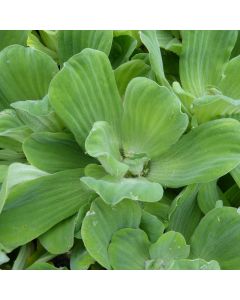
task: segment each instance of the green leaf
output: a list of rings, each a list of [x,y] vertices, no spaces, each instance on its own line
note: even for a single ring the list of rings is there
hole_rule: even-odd
[[[196,99],[193,103],[193,112],[195,117],[196,117],[199,124],[212,120],[222,118],[229,118],[227,117],[234,118],[240,121],[240,100],[234,100],[225,96],[221,95],[209,95]]]
[[[58,133],[42,132],[30,134],[30,137],[25,140],[23,144],[23,150],[29,163],[30,163],[36,167],[50,173],[70,169],[74,169],[84,167],[89,163],[94,160],[84,154],[82,150],[71,135],[66,133],[60,132]]]
[[[34,131],[38,132],[39,131],[45,131],[56,132],[62,130],[63,126],[61,122],[49,104],[48,98],[47,96],[40,100],[32,100],[18,101],[11,104],[11,106],[15,109],[20,120],[30,128]]]
[[[170,88],[170,85],[166,79],[164,72],[162,58],[158,40],[157,37],[156,31],[152,30],[143,30],[145,31],[140,31],[140,37],[144,45],[145,45],[149,52],[149,59],[153,70],[156,76],[158,83],[167,87]]]
[[[219,84],[219,88],[223,94],[231,98],[236,99],[240,99],[240,90],[239,83],[240,77],[239,73],[240,63],[240,56],[237,56],[229,61],[224,71],[224,76]]]
[[[130,156],[135,153],[145,153],[151,158],[155,158],[170,148],[171,145],[177,142],[177,141],[186,129],[188,124],[188,120],[187,116],[181,112],[181,105],[179,99],[165,87],[160,87],[158,84],[151,80],[146,78],[136,78],[131,81],[127,88],[124,103],[124,115],[122,125],[123,145],[125,157]]]
[[[48,55],[57,62],[58,62],[58,56],[56,52],[51,49],[50,49],[43,44],[40,40],[41,39],[39,35],[35,33],[30,33],[28,36],[27,42],[27,46],[31,47],[32,48],[40,51]]]
[[[152,242],[156,242],[156,241],[162,233],[163,234],[165,227],[162,221],[158,219],[155,215],[151,214],[148,212],[144,210],[142,211],[142,215],[140,227],[148,236],[150,241]]]
[[[50,49],[54,51],[57,51],[58,47],[58,39],[59,31],[57,30],[39,30],[39,33],[42,40],[46,46]]]
[[[28,35],[28,30],[1,30],[0,33],[0,51],[6,47],[11,45],[13,44],[17,44],[21,45],[26,46],[27,39]]]
[[[203,30],[189,30],[187,31],[182,31],[182,51],[180,57],[180,76],[183,87],[183,89],[191,93],[195,96],[199,97],[208,94],[208,88],[217,87],[222,77],[224,68],[228,61],[237,38],[237,31]]]
[[[137,45],[137,40],[134,38],[128,35],[119,35],[121,36],[114,37],[112,46],[109,58],[113,67],[113,69],[115,69],[125,62],[127,62],[134,51]]]
[[[84,247],[83,243],[80,241],[78,241],[74,246],[73,250],[71,251],[70,262],[70,266],[71,270],[85,270],[89,269],[90,265],[92,265],[95,261]]]
[[[91,189],[95,191],[106,203],[114,205],[118,203],[124,199],[131,199],[136,201],[151,202],[156,202],[161,199],[163,194],[163,190],[161,185],[157,183],[149,181],[143,177],[135,178],[120,178],[120,179],[109,176],[106,176],[101,179],[96,179],[92,177],[82,177],[81,180],[83,182]]]
[[[182,47],[181,42],[172,34],[170,30],[156,30],[156,33],[159,44],[160,47],[166,50],[172,51],[173,52],[178,55],[180,55]]]
[[[108,255],[108,247],[111,240],[113,233],[122,228],[138,228],[141,218],[141,209],[137,203],[129,200],[125,200],[118,204],[114,206],[110,206],[105,203],[99,198],[93,202],[89,211],[83,221],[81,233],[82,233],[82,238],[85,246],[90,255],[99,263],[106,268],[109,269],[111,268]]]
[[[222,208],[216,208],[207,213],[201,221],[195,231],[192,237],[191,244],[191,257],[196,257],[204,259],[208,261],[212,259],[218,261],[222,269],[240,269],[240,254],[239,250],[240,244],[240,237],[239,233],[240,227],[240,216],[236,208],[228,207],[224,207]]]
[[[7,263],[10,259],[9,258],[5,253],[6,252],[4,252],[0,250],[0,266],[3,264]]]
[[[193,129],[185,135],[173,146],[164,154],[156,160],[151,162],[151,167],[148,176],[149,179],[153,181],[158,182],[169,187],[178,187],[188,185],[194,183],[202,183],[212,181],[227,173],[239,164],[240,156],[240,125],[238,121],[231,119],[222,119],[205,123]]]
[[[58,33],[58,42],[59,56],[62,63],[66,61],[71,57],[76,54],[81,52],[84,48],[90,48],[102,51],[109,55],[112,44],[113,35],[112,31],[108,30],[60,30]]]
[[[49,253],[54,254],[62,254],[69,251],[72,247],[74,243],[74,235],[76,220],[76,215],[73,216],[62,221],[56,225],[39,237],[39,240],[42,245]]]
[[[205,214],[211,210],[215,208],[216,203],[221,197],[219,193],[219,191],[216,180],[215,180],[208,183],[201,184],[199,190],[197,200],[198,200],[198,204],[202,212]]]
[[[45,176],[25,182],[16,186],[8,195],[8,200],[0,216],[0,243],[9,251],[36,238],[51,228],[58,223],[76,213],[80,207],[92,199],[92,193],[83,186],[78,178],[82,175],[82,170],[74,170],[64,171],[51,175]]]
[[[177,260],[173,262],[169,269],[174,270],[220,270],[220,267],[217,261],[212,260],[208,262],[202,259],[196,259],[192,260],[188,259],[180,259],[182,260]]]
[[[149,258],[149,250],[150,243],[147,236],[145,232],[139,229],[125,228],[117,231],[113,236],[108,250],[111,266],[116,270],[141,270],[145,268],[145,263]]]
[[[49,174],[45,172],[38,169],[33,166],[23,164],[19,163],[14,163],[9,166],[9,167],[6,174],[1,188],[0,195],[0,214],[2,210],[7,199],[9,203],[9,201],[8,197],[14,187],[22,183],[30,181],[38,178],[44,176],[48,175]]]
[[[190,246],[186,244],[184,237],[179,233],[174,231],[170,231],[166,233],[160,236],[160,237],[155,243],[150,246],[149,250],[151,259],[159,259],[163,262],[164,262],[165,267],[166,266],[173,261],[171,260],[186,258],[189,256],[190,248]]]
[[[168,230],[171,230],[179,232],[185,237],[186,241],[188,241],[193,233],[201,218],[202,214],[198,206],[197,199],[198,188],[199,189],[198,185],[190,185],[184,189],[176,198],[173,202],[170,210],[169,217],[169,225]]]
[[[42,262],[39,262],[35,263],[28,267],[27,270],[60,270],[57,268],[53,265],[49,263]]]
[[[12,45],[0,52],[0,67],[1,71],[0,78],[0,95],[1,103],[0,108],[7,108],[11,102],[22,100],[33,100],[42,99],[47,94],[50,81],[58,71],[58,68],[55,62],[46,54],[36,50],[18,45]]]
[[[116,81],[120,95],[123,97],[125,93],[127,86],[132,79],[136,77],[146,77],[150,71],[150,67],[143,61],[139,59],[135,59],[122,64],[119,67],[114,70]]]
[[[119,133],[119,126],[122,110],[121,100],[110,63],[106,55],[99,51],[91,49],[84,49],[81,53],[74,56],[67,62],[65,63],[63,68],[52,81],[50,86],[49,93],[50,101],[57,113],[74,135],[78,143],[83,146],[86,139],[95,121],[107,121],[113,128],[115,133]]]
[[[120,150],[120,144],[118,139],[110,125],[104,121],[95,122],[85,142],[85,148],[87,153],[91,156],[99,160],[106,171],[113,176],[120,177],[124,176],[128,170],[128,166],[120,161],[122,160],[120,153],[119,148]]]
[[[29,244],[26,244],[21,247],[20,248],[17,258],[16,258],[12,267],[12,270],[24,270],[28,263],[29,256],[32,254],[33,250],[33,245],[30,244],[32,243],[27,243]]]

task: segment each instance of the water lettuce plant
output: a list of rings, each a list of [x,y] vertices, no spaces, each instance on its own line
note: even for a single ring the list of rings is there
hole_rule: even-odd
[[[139,270],[240,269],[240,215],[239,211],[240,201],[240,80],[238,69],[240,64],[240,36],[238,31],[171,31],[155,30],[81,31],[24,30],[18,31],[0,31],[0,269],[52,270],[61,269],[81,270],[110,269]]]

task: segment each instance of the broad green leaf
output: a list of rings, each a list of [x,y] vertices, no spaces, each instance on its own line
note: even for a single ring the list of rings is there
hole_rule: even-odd
[[[4,252],[0,250],[0,266],[3,264],[7,263],[10,259],[9,258],[5,253],[6,252]]]
[[[82,150],[71,135],[66,133],[61,132],[57,133],[46,132],[32,133],[30,137],[25,140],[23,144],[23,150],[29,163],[40,169],[50,173],[70,169],[74,169],[84,167],[89,163],[94,160],[84,154]]]
[[[135,59],[122,64],[117,68],[114,71],[115,76],[119,92],[121,96],[124,96],[127,86],[132,79],[136,77],[146,77],[150,71],[150,67],[143,61],[139,59]]]
[[[219,88],[223,94],[234,99],[240,99],[240,90],[239,83],[240,77],[239,73],[240,63],[240,56],[237,56],[229,61],[224,71],[224,76],[219,84]]]
[[[240,156],[240,125],[238,121],[231,119],[223,119],[219,120],[216,120],[205,123],[193,129],[185,135],[173,146],[164,154],[156,160],[151,162],[151,167],[148,176],[149,179],[153,181],[158,182],[169,187],[178,187],[188,185],[194,183],[202,183],[212,181],[229,172],[239,164]]]
[[[37,34],[30,33],[28,36],[27,42],[27,46],[31,47],[32,48],[40,51],[48,55],[54,60],[57,62],[58,62],[58,56],[56,52],[51,49],[50,49],[43,44],[40,40],[40,36]]]
[[[64,171],[51,175],[45,176],[25,182],[16,186],[8,195],[8,200],[0,216],[0,242],[5,249],[9,251],[30,241],[36,238],[51,228],[58,223],[76,213],[80,207],[92,199],[93,194],[82,185],[79,178],[82,174],[82,170],[77,169],[75,170]]]
[[[54,51],[57,51],[58,47],[58,39],[59,31],[55,30],[39,30],[39,33],[42,40],[46,46],[50,49]]]
[[[71,252],[70,261],[70,269],[73,270],[85,270],[89,269],[90,265],[92,265],[95,261],[84,247],[83,243],[80,241],[78,241],[74,246],[74,247]]]
[[[115,69],[125,62],[127,62],[134,51],[137,45],[137,40],[134,38],[128,35],[119,35],[121,36],[114,37],[112,46],[111,51],[109,55],[109,58],[113,67],[113,69]]]
[[[201,184],[199,190],[197,200],[198,200],[198,204],[202,212],[205,214],[214,208],[215,208],[216,203],[220,198],[219,190],[217,185],[217,181],[215,180],[208,183]]]
[[[156,30],[156,33],[159,44],[160,47],[166,50],[172,51],[178,55],[180,55],[182,46],[180,41],[175,37],[173,35],[170,30]]]
[[[0,183],[2,183],[3,182],[5,177],[6,177],[8,170],[8,166],[6,165],[0,165]]]
[[[174,231],[170,231],[166,233],[160,236],[160,237],[155,243],[150,246],[149,251],[151,259],[155,259],[155,260],[159,259],[165,267],[168,267],[173,260],[178,259],[183,259],[188,257],[189,255],[190,250],[190,246],[186,244],[184,237],[179,233]]]
[[[145,202],[144,205],[144,210],[155,216],[165,224],[165,227],[168,223],[168,217],[170,206],[171,203],[173,199],[170,200],[166,198],[166,192],[165,190],[162,198],[161,201],[152,203],[150,202]]]
[[[49,104],[48,98],[47,96],[40,100],[32,100],[18,101],[11,104],[11,106],[15,109],[20,120],[25,124],[32,130],[37,132],[42,131],[58,132],[62,130],[63,126],[61,122]]]
[[[197,99],[193,102],[193,111],[194,115],[197,119],[197,121],[199,124],[212,120],[222,118],[229,118],[227,117],[234,118],[240,121],[240,100],[234,100],[228,97],[221,95],[208,95]]]
[[[113,176],[120,177],[124,176],[128,170],[128,166],[121,162],[120,145],[119,141],[115,133],[111,127],[107,122],[103,121],[99,121],[94,123],[93,127],[90,132],[85,142],[85,148],[87,153],[91,156],[98,159],[101,163],[101,164],[107,172]]]
[[[76,54],[81,52],[84,48],[90,48],[102,51],[109,55],[112,44],[113,35],[112,31],[108,30],[60,30],[58,33],[58,48],[60,60],[61,64],[66,61],[71,57]]]
[[[202,214],[198,206],[197,199],[198,188],[199,189],[198,185],[190,185],[184,189],[176,198],[172,203],[169,215],[169,225],[168,229],[179,232],[183,235],[187,242],[191,236],[199,222],[202,216]]]
[[[13,188],[18,185],[22,183],[36,179],[40,177],[48,175],[49,174],[45,172],[38,169],[33,166],[19,163],[14,163],[9,166],[9,167],[1,188],[0,195],[0,214],[2,210],[6,201],[8,200],[9,201],[8,197]]]
[[[111,268],[108,255],[108,247],[111,240],[113,234],[118,230],[122,228],[138,228],[141,220],[141,210],[139,206],[136,202],[129,200],[125,200],[118,204],[114,206],[107,205],[99,198],[93,202],[89,211],[83,221],[81,233],[82,233],[82,238],[85,246],[90,255],[99,263],[106,268],[109,269]]]
[[[69,217],[56,225],[39,237],[39,240],[42,245],[49,253],[54,254],[62,254],[68,252],[72,247],[74,243],[74,233],[76,221],[76,215]]]
[[[76,221],[75,228],[74,237],[78,239],[82,239],[81,232],[81,228],[83,220],[86,214],[89,210],[90,208],[91,202],[86,203],[85,205],[81,206],[76,216]]]
[[[127,157],[131,157],[134,153],[145,153],[151,158],[155,158],[170,148],[171,145],[177,142],[177,141],[187,128],[188,122],[187,116],[181,112],[181,105],[179,99],[170,91],[165,87],[160,87],[158,84],[151,80],[146,78],[136,78],[131,81],[127,88],[124,103],[124,112],[122,128],[124,155]]]
[[[22,152],[22,145],[21,145],[24,140],[31,132],[31,130],[25,126],[21,120],[17,117],[16,112],[12,109],[6,109],[0,112],[0,147],[10,149],[18,152]]]
[[[180,259],[182,260],[177,260],[173,262],[169,269],[174,270],[220,270],[220,267],[217,261],[213,260],[212,260],[208,262],[202,259],[192,259],[194,260],[186,259]]]
[[[237,31],[203,30],[189,30],[187,31],[182,31],[182,51],[180,57],[180,75],[183,89],[193,94],[194,96],[199,97],[208,94],[210,89],[218,86],[218,84],[222,77],[224,68],[228,61],[237,38]]]
[[[1,71],[0,76],[0,92],[1,108],[7,108],[11,102],[22,100],[33,100],[42,99],[47,94],[50,81],[58,71],[57,64],[46,54],[36,50],[18,45],[12,45],[0,52],[0,67]]]
[[[99,51],[91,49],[84,49],[81,53],[74,56],[67,62],[65,63],[63,68],[52,81],[50,86],[49,93],[50,101],[57,113],[74,135],[78,143],[83,147],[85,140],[89,133],[95,121],[107,121],[113,128],[116,133],[119,133],[119,123],[121,118],[122,108],[121,100],[110,63],[106,55]]]
[[[116,37],[123,35],[128,35],[132,37],[138,41],[138,46],[142,45],[141,44],[140,36],[139,35],[139,31],[137,30],[114,30],[113,32],[113,36]]]
[[[27,243],[29,244],[26,244],[21,247],[20,248],[17,258],[16,258],[12,267],[12,270],[24,270],[26,267],[28,263],[29,256],[32,254],[33,250],[33,245],[30,244],[32,243]]]
[[[145,31],[140,31],[140,37],[144,45],[145,45],[149,52],[149,59],[153,70],[156,76],[157,81],[158,83],[167,87],[170,88],[170,85],[166,79],[164,72],[162,58],[158,40],[157,37],[156,31],[152,30],[143,30]]]
[[[37,262],[39,263],[35,263],[28,267],[26,270],[60,270],[57,268],[53,265],[49,263],[41,262],[43,263]]]
[[[117,231],[112,237],[112,239],[108,249],[109,257],[111,265],[115,270],[141,270],[145,268],[145,263],[149,258],[149,249],[150,243],[147,236],[145,232],[139,229],[125,228]]]
[[[163,194],[163,190],[161,185],[157,183],[149,181],[143,177],[135,178],[117,178],[109,176],[106,176],[101,179],[96,179],[92,177],[82,177],[81,181],[85,183],[89,188],[93,190],[108,204],[114,205],[118,203],[124,199],[129,199],[137,201],[150,202],[157,202],[162,198]]]
[[[240,244],[240,237],[239,233],[240,229],[240,217],[239,213],[236,208],[228,207],[224,207],[222,208],[216,208],[212,210],[208,213],[204,217],[199,224],[194,233],[191,240],[191,257],[195,259],[195,257],[204,259],[208,261],[210,260],[214,260],[218,261],[222,269],[240,269],[240,254],[239,250]]]
[[[142,212],[142,216],[141,220],[140,227],[148,236],[149,240],[152,242],[156,242],[156,241],[164,231],[165,227],[162,221],[158,219],[155,215],[151,214],[148,212],[144,210]]]
[[[28,35],[28,30],[1,30],[0,33],[0,51],[8,46],[12,45],[13,44],[17,44],[21,45],[26,46],[27,39]]]
[[[85,167],[84,172],[85,176],[88,177],[93,177],[97,179],[100,179],[108,174],[106,172],[104,169],[101,165],[93,164],[89,164]]]

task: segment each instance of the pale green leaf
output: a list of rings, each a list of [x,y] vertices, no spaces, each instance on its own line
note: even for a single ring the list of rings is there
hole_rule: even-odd
[[[23,150],[29,163],[40,169],[50,173],[70,169],[74,169],[84,167],[89,163],[94,160],[84,154],[82,150],[71,135],[63,132],[55,133],[47,132],[31,133],[30,137],[25,140],[23,144]]]
[[[158,219],[155,215],[151,214],[148,212],[144,210],[142,212],[142,216],[141,220],[140,227],[148,236],[149,240],[152,242],[156,242],[156,241],[164,231],[165,227],[162,221]]]
[[[215,180],[208,183],[201,184],[199,190],[197,200],[198,200],[198,204],[202,212],[205,214],[214,208],[215,208],[216,203],[221,197],[219,193],[219,191],[216,180]]]
[[[85,270],[89,269],[90,265],[92,265],[95,261],[84,247],[83,243],[80,241],[78,241],[74,246],[74,247],[71,252],[70,261],[70,266],[71,270]]]
[[[18,185],[9,193],[7,202],[0,216],[0,242],[7,251],[11,250],[36,238],[51,228],[58,223],[76,213],[80,207],[92,199],[93,194],[82,185],[79,178],[82,174],[82,170],[77,169],[75,170],[63,171],[55,174],[41,177]]]
[[[207,213],[201,221],[195,231],[192,237],[191,244],[191,257],[195,259],[195,257],[204,259],[208,261],[210,260],[214,260],[218,261],[222,269],[240,269],[240,254],[239,250],[240,244],[240,237],[239,233],[240,229],[240,216],[236,208],[228,207],[224,207],[222,208],[216,208]]]
[[[62,254],[68,252],[72,247],[74,243],[74,235],[76,220],[76,215],[73,216],[62,221],[56,225],[39,237],[39,240],[42,245],[49,253],[54,254]]]
[[[209,95],[196,99],[193,103],[193,111],[194,115],[197,119],[197,121],[199,124],[212,120],[222,118],[229,118],[227,117],[234,118],[240,121],[240,100],[234,100],[228,97],[221,95]]]
[[[122,64],[117,68],[114,71],[115,76],[119,92],[121,96],[124,96],[127,86],[132,79],[136,77],[146,77],[150,71],[150,67],[143,61],[139,59],[135,59]]]
[[[135,178],[117,178],[109,176],[106,176],[101,179],[96,179],[92,177],[82,177],[81,180],[83,182],[91,189],[95,191],[107,204],[111,204],[113,205],[118,203],[124,199],[131,199],[137,201],[150,202],[154,202],[158,201],[162,198],[163,192],[162,186],[157,183],[149,181],[143,177]]]
[[[50,101],[58,115],[72,132],[80,145],[83,146],[86,139],[95,121],[107,121],[113,128],[116,133],[119,133],[119,123],[121,118],[122,108],[121,100],[110,63],[106,55],[102,52],[91,49],[84,49],[81,53],[74,56],[67,62],[65,63],[63,68],[52,81],[50,86],[49,93]]]
[[[0,67],[1,71],[0,76],[0,90],[1,108],[7,108],[11,102],[22,100],[33,100],[42,99],[47,94],[50,81],[58,71],[57,64],[46,54],[36,50],[18,45],[12,45],[0,52]]]
[[[177,260],[173,262],[169,269],[174,270],[220,270],[220,267],[217,261],[213,260],[212,260],[208,262],[202,259],[192,259],[194,260],[186,259],[180,259],[182,260]]]
[[[4,49],[4,48],[13,44],[17,44],[21,45],[26,46],[27,39],[28,35],[28,30],[1,30],[0,33],[0,50]]]
[[[143,30],[145,31],[140,31],[140,37],[144,45],[145,45],[149,52],[149,59],[153,70],[156,76],[158,83],[167,87],[170,88],[170,85],[167,80],[164,73],[162,58],[158,40],[157,37],[156,31],[152,30]]]
[[[120,161],[122,160],[120,152],[120,143],[115,133],[111,127],[107,122],[103,121],[99,121],[94,123],[93,127],[90,132],[85,142],[85,148],[87,153],[91,156],[98,159],[101,163],[101,164],[107,172],[113,176],[120,177],[124,176],[128,170],[128,166]]]
[[[188,241],[193,233],[201,218],[202,214],[198,206],[197,199],[198,188],[199,189],[198,185],[190,185],[184,189],[176,198],[172,203],[169,215],[169,225],[168,229],[179,232],[185,237],[186,241]]]
[[[62,63],[66,61],[71,57],[76,54],[81,52],[84,48],[90,48],[102,51],[109,55],[112,44],[113,35],[112,31],[108,30],[60,30],[58,33],[58,51],[60,59]]]
[[[46,131],[55,132],[62,131],[63,125],[49,104],[48,98],[47,96],[40,100],[32,100],[18,101],[11,104],[11,106],[15,109],[20,120],[25,124],[32,130],[37,132],[42,131]]]
[[[103,266],[108,269],[111,268],[108,255],[108,247],[111,240],[113,233],[122,228],[138,228],[141,218],[141,210],[139,206],[135,201],[125,200],[118,204],[114,206],[110,206],[105,203],[99,198],[95,200],[92,204],[90,209],[83,221],[81,233],[84,244],[87,250],[94,259]]]
[[[208,94],[208,89],[219,86],[218,84],[222,77],[224,68],[228,61],[237,38],[237,31],[204,30],[187,30],[181,32],[182,36],[182,51],[180,57],[180,76],[183,87],[183,89],[197,97],[199,97]]]
[[[237,56],[229,61],[224,71],[224,76],[219,84],[219,88],[223,94],[231,98],[236,99],[240,99],[240,89],[239,85],[240,77],[239,71],[240,65],[240,56]]]
[[[19,163],[14,163],[9,166],[9,167],[6,175],[3,182],[0,193],[0,214],[4,205],[7,200],[9,201],[8,196],[14,187],[21,183],[22,183],[36,179],[40,177],[48,175],[49,174],[45,172],[38,169],[33,166]]]
[[[170,148],[171,145],[177,142],[177,141],[187,128],[188,122],[187,116],[181,112],[181,105],[179,99],[170,91],[165,87],[160,87],[158,84],[151,80],[146,78],[136,78],[131,81],[127,88],[124,103],[124,115],[122,125],[124,156],[129,157],[135,153],[145,153],[151,158],[155,158]]]
[[[139,229],[125,228],[117,231],[113,236],[108,250],[110,262],[113,269],[118,270],[143,270],[145,267],[145,263],[149,258],[149,250],[150,243],[147,236],[145,232]]]
[[[212,181],[229,172],[239,164],[240,156],[240,125],[238,121],[231,119],[222,119],[205,123],[193,129],[185,135],[173,146],[164,154],[156,160],[151,162],[151,167],[148,176],[150,180],[157,182],[170,187],[178,187],[188,185],[194,183],[202,183]]]

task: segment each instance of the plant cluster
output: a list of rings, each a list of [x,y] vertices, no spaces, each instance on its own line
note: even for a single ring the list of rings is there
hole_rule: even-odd
[[[240,269],[240,130],[240,34],[236,31],[132,31],[81,31],[22,30],[18,31],[0,31],[0,269],[69,269],[73,270],[120,269],[128,270],[217,269]]]

